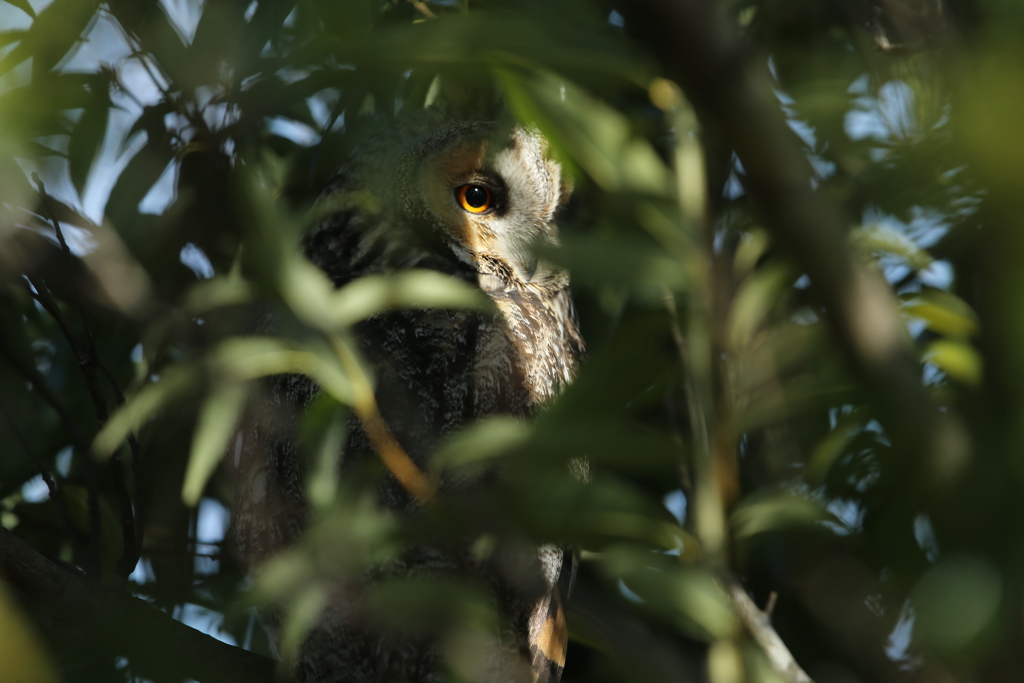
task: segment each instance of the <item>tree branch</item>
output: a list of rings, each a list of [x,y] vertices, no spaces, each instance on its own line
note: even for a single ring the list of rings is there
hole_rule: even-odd
[[[271,683],[275,681],[276,662],[251,652],[226,644],[185,625],[139,599],[96,583],[62,568],[48,560],[10,532],[0,526],[0,577],[60,622],[102,633],[130,660],[134,668],[161,673],[161,678],[191,678],[202,683]]]
[[[47,467],[33,449],[4,402],[0,400],[0,411],[4,416],[12,432],[26,453],[36,466],[46,485],[50,496],[58,512],[72,548],[73,557],[80,562],[84,562],[86,557],[78,539],[78,535],[64,501],[57,488],[55,480]]]
[[[34,367],[20,358],[17,352],[4,336],[0,334],[0,355],[4,356],[12,367],[28,381],[43,400],[50,404],[71,436],[73,448],[83,459],[87,488],[87,503],[89,518],[89,555],[85,566],[91,575],[98,575],[100,568],[100,523],[99,492],[94,463],[90,453],[91,444],[79,428],[69,410],[49,386],[41,373]]]
[[[100,365],[92,327],[80,298],[74,302],[79,311],[85,334],[85,343],[77,339],[52,296],[41,283],[33,281],[39,300],[58,323],[75,355],[95,410],[98,430],[102,428],[109,418],[106,403],[97,381],[97,370]],[[122,551],[116,566],[116,574],[124,582],[136,566],[140,555],[141,536],[136,533],[136,522],[132,501],[125,482],[121,456],[115,451],[109,461],[112,479],[119,504],[122,529]],[[62,250],[69,259],[74,257],[65,238],[59,221],[50,207],[50,201],[43,182],[34,172],[32,177],[40,194],[43,210],[53,226]],[[131,437],[133,457],[138,458],[137,444]],[[91,458],[91,452],[87,449],[84,453],[84,458]]]
[[[814,683],[795,660],[784,642],[772,626],[768,614],[759,609],[743,587],[737,581],[729,579],[727,584],[737,615],[751,636],[763,650],[775,670],[789,683]]]

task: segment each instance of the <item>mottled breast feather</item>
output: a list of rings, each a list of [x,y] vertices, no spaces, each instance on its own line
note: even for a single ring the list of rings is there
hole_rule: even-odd
[[[461,310],[406,310],[382,313],[357,325],[357,339],[376,376],[378,404],[386,423],[413,460],[425,468],[438,441],[477,418],[495,415],[529,416],[554,397],[573,376],[582,348],[566,274],[536,260],[530,248],[537,241],[556,243],[555,212],[568,196],[558,165],[548,157],[544,139],[519,125],[503,130],[491,122],[459,119],[446,112],[425,111],[400,122],[368,141],[345,162],[325,188],[321,201],[331,201],[334,211],[304,238],[305,254],[340,287],[361,276],[417,268],[433,269],[477,286],[496,303],[497,315]],[[509,551],[485,567],[474,561],[468,543],[461,552],[414,548],[382,573],[440,572],[471,576],[491,585],[506,623],[500,637],[486,647],[477,679],[482,683],[558,682],[565,659],[566,637],[564,607],[575,566],[572,554],[554,546]],[[239,432],[233,454],[236,471],[235,535],[241,557],[252,569],[297,539],[308,519],[296,422],[317,393],[315,383],[301,376],[285,376],[268,382]],[[434,682],[442,680],[443,664],[435,642],[360,627],[349,612],[354,586],[338,586],[325,614],[306,639],[293,675],[304,683]],[[479,217],[460,212],[453,195],[459,183],[481,183],[493,188],[495,208]],[[358,422],[352,424],[341,460],[342,471],[375,456]],[[416,503],[388,476],[381,491],[382,502],[393,509],[415,513]],[[527,566],[530,581],[514,583],[494,562]]]

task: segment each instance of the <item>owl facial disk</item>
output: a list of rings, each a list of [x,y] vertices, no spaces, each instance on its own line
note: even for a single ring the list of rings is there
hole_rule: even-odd
[[[459,258],[479,272],[529,282],[540,272],[549,272],[544,268],[540,269],[532,247],[538,242],[557,243],[557,229],[553,221],[555,212],[568,196],[562,185],[560,166],[547,157],[544,139],[516,126],[502,144],[496,145],[490,130],[481,131],[479,136],[452,142],[426,160],[422,172],[425,205],[436,221],[439,231]]]

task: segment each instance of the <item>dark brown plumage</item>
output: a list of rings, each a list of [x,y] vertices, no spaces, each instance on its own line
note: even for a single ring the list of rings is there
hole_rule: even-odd
[[[401,121],[362,146],[336,173],[321,197],[336,210],[305,237],[305,253],[338,287],[362,276],[424,267],[475,284],[495,302],[499,315],[462,310],[416,309],[379,314],[356,327],[359,344],[375,373],[380,414],[411,459],[425,470],[438,441],[475,419],[498,414],[529,417],[572,379],[582,348],[566,274],[535,258],[530,247],[537,241],[557,242],[554,214],[568,197],[558,164],[548,158],[544,139],[519,125],[503,129],[490,122],[459,119],[447,112],[427,111]],[[572,575],[572,558],[556,546],[506,552],[486,566],[474,559],[468,543],[460,549],[413,548],[383,574],[441,573],[471,577],[490,586],[506,623],[499,637],[483,646],[475,681],[559,681],[566,645],[563,605]],[[236,444],[236,537],[241,557],[254,567],[296,539],[306,524],[302,468],[297,446],[296,421],[318,390],[306,377],[277,377],[249,416]],[[431,682],[442,679],[444,666],[437,643],[358,625],[350,610],[353,586],[339,587],[322,619],[306,639],[295,672],[296,680],[310,683]],[[367,436],[357,422],[352,425],[341,459],[342,472],[375,457]],[[418,506],[394,479],[386,476],[380,496],[385,506],[415,515]],[[520,570],[507,571],[493,565],[503,559]]]

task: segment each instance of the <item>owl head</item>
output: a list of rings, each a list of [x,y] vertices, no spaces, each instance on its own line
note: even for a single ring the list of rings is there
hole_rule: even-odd
[[[549,156],[546,140],[537,133],[519,125],[503,128],[484,123],[468,123],[451,129],[423,146],[410,152],[410,158],[415,160],[408,207],[413,213],[426,220],[459,260],[477,272],[483,288],[523,284],[551,276],[553,271],[537,259],[533,250],[537,244],[556,244],[558,239],[554,217],[571,192],[563,180],[561,166]]]
[[[361,275],[413,268],[431,268],[473,281],[485,291],[497,293],[522,287],[540,288],[565,287],[566,275],[535,257],[536,244],[557,244],[556,214],[571,194],[559,164],[551,158],[545,138],[522,125],[462,118],[445,110],[422,110],[398,121],[363,143],[339,169],[322,194],[320,202],[330,202],[333,212],[305,237],[306,254],[340,286]]]

